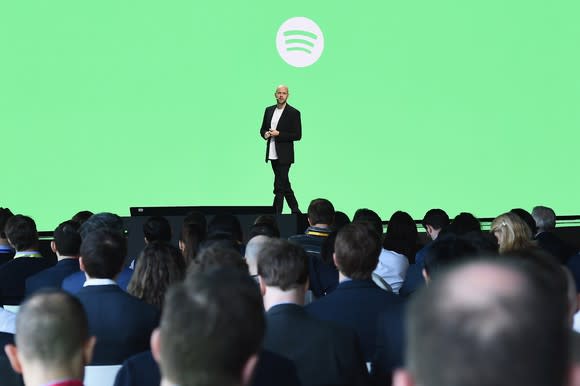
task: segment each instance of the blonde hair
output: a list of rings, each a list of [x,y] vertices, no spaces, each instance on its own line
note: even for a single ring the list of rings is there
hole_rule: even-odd
[[[536,246],[532,239],[532,232],[528,225],[516,214],[509,212],[501,215],[494,219],[491,225],[490,232],[494,234],[498,241],[500,254],[516,250],[520,250]]]

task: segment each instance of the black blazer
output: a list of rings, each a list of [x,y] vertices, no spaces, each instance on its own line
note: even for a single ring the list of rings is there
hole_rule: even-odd
[[[44,270],[26,279],[26,297],[43,288],[61,288],[62,281],[68,276],[76,272],[80,272],[79,260],[75,258],[68,258],[60,261],[54,266]]]
[[[295,362],[298,376],[303,386],[314,385],[366,385],[368,381],[368,374],[364,360],[356,335],[352,330],[327,322],[315,319],[307,314],[303,307],[295,304],[281,304],[271,308],[266,314],[267,322],[267,329],[263,347]]]
[[[294,163],[294,141],[300,140],[302,135],[301,118],[299,110],[287,104],[286,105],[278,122],[277,129],[280,133],[275,139],[275,145],[279,163],[284,164],[289,164]],[[271,121],[276,105],[266,107],[264,114],[262,125],[260,130],[260,134],[263,139],[265,134],[269,129],[271,125]],[[268,138],[267,143],[265,161],[268,162],[270,138]]]
[[[120,364],[126,359],[133,355],[149,349],[150,335],[157,326],[159,321],[159,312],[157,308],[142,301],[126,293],[116,285],[84,286],[76,295],[80,300],[84,307],[88,317],[90,334],[96,336],[97,340],[91,365],[107,365]]]
[[[3,305],[19,305],[25,297],[25,283],[27,278],[53,265],[53,261],[44,257],[26,257],[22,256],[14,259],[0,266],[0,285],[1,301]]]

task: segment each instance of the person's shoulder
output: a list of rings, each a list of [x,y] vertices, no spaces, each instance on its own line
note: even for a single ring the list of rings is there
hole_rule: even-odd
[[[300,113],[300,111],[296,108],[289,104],[286,104],[286,107],[284,108],[288,109],[289,112],[298,113]]]

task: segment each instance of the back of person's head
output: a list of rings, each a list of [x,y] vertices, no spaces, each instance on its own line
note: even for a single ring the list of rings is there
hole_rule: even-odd
[[[174,286],[168,291],[159,329],[152,334],[152,349],[154,356],[159,363],[163,379],[166,383],[185,386],[204,385],[239,385],[248,383],[262,342],[265,330],[265,318],[261,294],[256,284],[248,275],[235,271],[221,269],[192,275],[183,282]]]
[[[205,238],[207,233],[207,220],[204,214],[200,212],[196,211],[191,211],[193,212],[190,212],[185,216],[183,220],[183,224],[195,224],[199,226],[199,227],[203,232],[203,238]]]
[[[9,242],[16,251],[23,251],[33,249],[38,247],[38,234],[35,222],[31,217],[19,214],[9,218],[5,226],[4,231]]]
[[[334,255],[336,265],[339,271],[345,276],[352,279],[366,280],[371,278],[373,272],[376,268],[381,250],[380,237],[368,224],[362,223],[352,223],[343,227],[338,233],[336,238]]]
[[[332,227],[334,231],[338,231],[344,226],[350,223],[351,223],[351,221],[347,214],[341,211],[335,211],[334,219]]]
[[[4,208],[0,207],[0,239],[6,239],[5,228],[6,223],[10,218],[14,216],[10,209],[8,208]]]
[[[64,256],[78,256],[80,252],[81,239],[79,231],[80,224],[72,220],[70,220],[60,223],[54,231],[54,246],[59,255]]]
[[[504,253],[516,250],[521,250],[533,247],[532,236],[532,232],[529,226],[516,214],[512,212],[507,212],[495,218],[491,224],[490,233],[494,234],[497,239],[499,246],[499,252]]]
[[[274,216],[270,215],[262,215],[257,217],[250,229],[248,239],[249,240],[258,235],[262,235],[270,237],[280,237],[280,231],[278,225]]]
[[[537,227],[537,232],[544,232],[549,231],[555,229],[556,223],[556,215],[553,209],[543,206],[535,206],[532,211],[532,216],[534,220]]]
[[[530,229],[532,236],[536,234],[537,232],[537,228],[536,223],[532,215],[526,210],[522,208],[515,208],[510,210],[510,212],[515,214],[523,220],[527,225]]]
[[[417,250],[418,236],[417,226],[411,216],[406,212],[400,211],[396,211],[389,220],[383,243],[383,248],[396,252],[405,256],[409,259],[413,259]]]
[[[71,220],[76,222],[80,225],[84,224],[94,213],[90,211],[86,210],[84,210],[77,212],[71,219]]]
[[[218,214],[211,219],[208,225],[207,240],[232,240],[242,244],[243,240],[243,232],[238,218],[231,214]]]
[[[149,217],[143,225],[143,230],[144,236],[147,242],[159,241],[166,242],[170,242],[172,237],[172,232],[171,227],[169,221],[165,217],[159,216],[153,216]]]
[[[137,260],[134,272],[127,288],[127,292],[140,299],[161,309],[163,305],[164,296],[167,289],[174,283],[181,281],[184,277],[186,268],[185,261],[178,248],[172,245],[162,241],[154,241],[147,244]]]
[[[257,264],[259,252],[263,249],[264,245],[272,238],[264,235],[258,235],[251,238],[246,245],[244,257],[248,265],[249,271],[252,276],[257,275]]]
[[[466,212],[462,212],[456,216],[447,227],[443,229],[443,233],[447,234],[450,233],[461,236],[473,232],[481,232],[481,225],[479,221],[473,214]]]
[[[189,266],[187,277],[198,272],[205,272],[213,269],[222,268],[235,269],[248,275],[249,273],[247,264],[237,249],[234,248],[230,241],[216,241],[211,245],[201,250],[200,251],[196,259],[196,263]]]
[[[80,232],[81,238],[83,239],[89,234],[96,231],[101,230],[107,230],[118,233],[122,235],[124,234],[125,230],[124,224],[122,218],[115,214],[107,212],[101,212],[93,215],[81,225]]]
[[[205,240],[206,231],[202,224],[194,223],[188,223],[184,222],[182,226],[180,235],[179,246],[187,265],[191,264],[195,259],[198,253],[200,244]]]
[[[512,386],[516,385],[537,386],[564,386],[567,377],[569,332],[565,323],[565,310],[553,302],[554,293],[547,291],[539,276],[529,272],[533,267],[525,267],[513,262],[494,258],[463,264],[442,275],[429,287],[423,288],[412,300],[408,310],[407,331],[407,367],[414,382],[410,382],[399,372],[395,377],[394,385],[399,386],[412,384],[426,386]]]
[[[99,278],[114,279],[122,269],[127,251],[126,239],[119,232],[106,229],[89,232],[82,240],[80,252],[81,260],[81,266],[90,278]]]
[[[284,291],[286,291],[304,287],[308,279],[308,258],[305,251],[301,246],[285,240],[275,239],[269,239],[261,249],[258,255],[258,274],[264,284],[269,287],[276,287]]]
[[[334,207],[330,201],[322,198],[318,198],[311,201],[308,207],[307,216],[308,216],[308,220],[311,225],[320,224],[325,224],[329,226],[333,224],[335,216],[335,211]]]
[[[356,211],[353,217],[353,222],[365,222],[369,224],[377,233],[379,235],[382,237],[383,231],[382,221],[379,215],[374,211],[370,209],[365,208],[361,208]]]
[[[94,338],[90,338],[87,316],[83,307],[78,299],[60,290],[43,290],[36,293],[26,300],[20,308],[16,321],[16,333],[15,340],[16,346],[11,345],[7,346],[6,351],[10,358],[14,368],[19,372],[23,372],[25,381],[32,375],[38,381],[37,377],[49,374],[57,375],[62,379],[82,379],[85,364],[89,363],[91,358],[94,344]],[[44,382],[55,381],[60,379],[43,379]],[[36,374],[28,374],[27,371],[36,371]]]
[[[440,230],[444,228],[449,225],[450,221],[449,217],[445,211],[441,209],[435,208],[427,211],[422,220],[422,225],[426,228],[428,224],[435,229]]]

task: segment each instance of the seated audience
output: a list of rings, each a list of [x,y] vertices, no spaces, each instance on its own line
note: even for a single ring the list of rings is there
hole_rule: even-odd
[[[401,211],[396,211],[391,217],[388,222],[386,234],[385,233],[382,245],[384,249],[396,255],[402,256],[406,258],[408,263],[414,263],[414,259],[416,254],[419,249],[418,240],[418,232],[415,222],[408,213]],[[402,283],[398,285],[400,289]]]
[[[408,314],[407,351],[406,370],[398,370],[394,378],[394,386],[512,386],[516,385],[537,386],[566,386],[570,368],[569,355],[570,331],[566,324],[566,302],[555,293],[554,286],[542,278],[543,274],[531,266],[526,266],[523,259],[519,262],[492,259],[467,263],[441,275],[428,289],[424,289],[412,300]]]
[[[159,312],[155,306],[146,303],[128,294],[118,287],[114,279],[121,271],[126,253],[126,239],[117,232],[109,230],[99,230],[90,233],[83,238],[80,253],[80,266],[87,276],[87,280],[77,295],[87,312],[91,334],[97,336],[97,342],[94,353],[92,364],[97,365],[121,364],[124,360],[133,355],[148,349],[149,337],[159,320]]]
[[[19,305],[25,296],[25,282],[27,278],[53,265],[53,261],[47,258],[43,257],[39,251],[39,243],[36,225],[33,219],[27,216],[21,215],[15,215],[7,221],[4,231],[9,242],[16,252],[12,260],[0,266],[0,289],[1,301],[3,305]]]
[[[499,247],[499,253],[502,254],[515,251],[524,251],[528,249],[536,248],[536,244],[532,239],[532,232],[529,226],[516,214],[511,212],[507,212],[494,219],[491,225],[490,232],[496,237]]]
[[[321,250],[323,245],[333,230],[332,226],[335,218],[335,210],[331,202],[325,199],[319,198],[311,201],[308,208],[308,213],[307,217],[309,226],[306,230],[304,234],[291,236],[288,240],[302,246],[306,252],[309,258],[309,288],[317,299],[331,292],[335,289],[338,283],[338,272],[332,261],[324,261],[321,257]]]
[[[143,301],[156,307],[161,310],[162,309],[164,296],[167,288],[174,283],[180,282],[184,278],[186,267],[182,256],[178,248],[162,241],[150,241],[146,246],[137,260],[135,270],[131,280],[127,288],[128,293]]]
[[[253,224],[251,228],[248,236],[248,240],[250,240],[255,236],[260,235],[264,235],[269,237],[280,238],[280,232],[275,217],[270,215],[262,215],[257,217]]]
[[[211,219],[208,224],[207,237],[204,243],[204,246],[208,246],[214,242],[225,240],[233,242],[236,246],[239,252],[242,253],[244,248],[243,241],[244,240],[243,233],[239,220],[235,215],[229,214],[218,214]]]
[[[159,216],[152,216],[147,219],[143,226],[144,239],[146,244],[150,243],[154,241],[160,241],[168,243],[171,241],[172,236],[172,232],[171,227],[169,221],[165,217]]]
[[[52,386],[81,385],[84,377],[84,368],[91,360],[95,339],[89,335],[87,317],[80,302],[69,294],[60,291],[40,292],[34,295],[25,302],[18,313],[15,341],[16,345],[10,344],[4,348],[15,371],[23,374],[25,386],[38,386],[43,385]]]
[[[543,206],[535,206],[532,211],[532,215],[537,227],[537,233],[534,235],[539,247],[557,258],[562,264],[566,264],[569,258],[578,252],[577,248],[567,243],[555,234],[556,222],[556,216],[553,209]]]
[[[372,280],[372,274],[377,265],[381,249],[379,236],[367,224],[353,223],[343,227],[338,233],[335,244],[334,261],[339,270],[340,282],[336,290],[330,294],[311,303],[305,308],[311,315],[322,320],[332,321],[355,330],[359,337],[366,362],[371,361],[375,353],[376,333],[376,325],[379,314],[400,308],[402,301],[397,295],[380,289]]]
[[[79,257],[81,240],[79,232],[79,224],[71,220],[62,223],[55,229],[51,249],[56,255],[58,260],[57,264],[34,275],[29,277],[26,281],[26,292],[27,296],[42,288],[61,288],[62,281],[67,277],[72,274],[80,271],[79,262]]]
[[[399,253],[381,248],[378,265],[374,271],[374,273],[381,277],[385,282],[389,284],[394,293],[398,293],[404,281],[409,264],[408,258]],[[382,221],[377,213],[369,209],[358,209],[353,218],[353,222],[358,223],[363,222],[369,224],[373,230],[377,233],[382,241],[383,231]]]
[[[297,367],[298,375],[303,386],[312,385],[362,385],[367,383],[367,373],[356,335],[352,330],[324,321],[318,320],[308,315],[303,308],[306,292],[308,288],[308,258],[304,250],[299,246],[283,240],[270,239],[263,247],[258,256],[258,270],[261,290],[266,310],[267,327],[264,347],[293,361]]]
[[[13,259],[14,254],[14,250],[10,245],[6,237],[5,230],[5,224],[13,215],[9,208],[0,208],[0,266],[4,263],[9,261]]]

